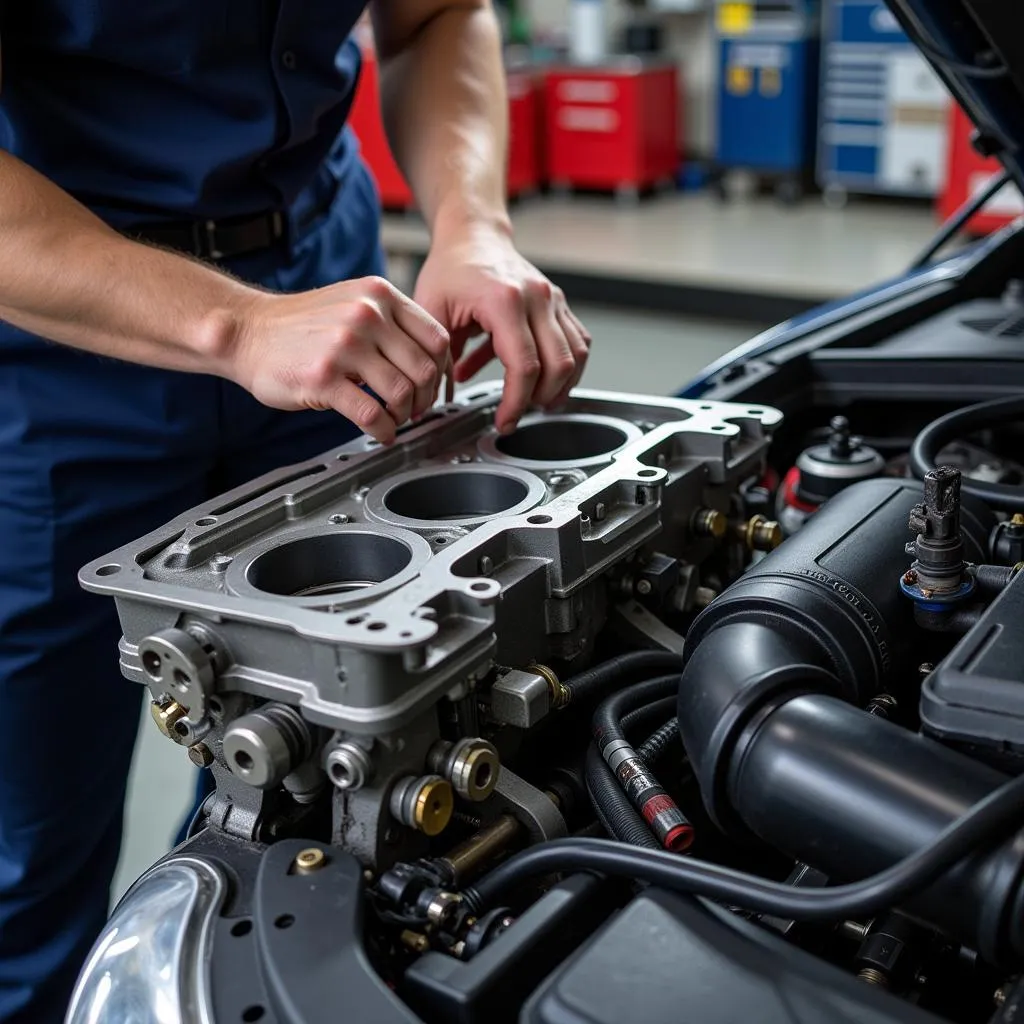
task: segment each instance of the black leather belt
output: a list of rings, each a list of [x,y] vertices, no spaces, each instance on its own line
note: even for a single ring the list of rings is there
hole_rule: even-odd
[[[271,248],[285,238],[287,227],[286,217],[281,211],[274,211],[251,217],[227,218],[215,220],[166,222],[133,226],[125,231],[127,235],[206,260],[217,261],[245,255]]]

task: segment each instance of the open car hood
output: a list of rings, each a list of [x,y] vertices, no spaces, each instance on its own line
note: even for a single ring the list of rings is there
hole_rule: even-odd
[[[1019,186],[1024,190],[1024,162],[1021,155],[1024,142],[1024,4],[1019,0],[886,0],[894,14],[977,126],[979,151],[998,157]]]

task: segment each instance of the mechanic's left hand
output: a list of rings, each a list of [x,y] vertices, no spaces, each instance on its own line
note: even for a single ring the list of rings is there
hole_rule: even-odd
[[[433,245],[417,282],[413,299],[449,330],[456,380],[463,383],[496,356],[505,368],[504,394],[494,419],[499,432],[509,433],[530,405],[552,408],[564,401],[583,373],[592,337],[569,308],[563,292],[518,253],[509,237],[497,231],[477,229]],[[467,341],[483,332],[489,337],[468,353],[464,351]]]

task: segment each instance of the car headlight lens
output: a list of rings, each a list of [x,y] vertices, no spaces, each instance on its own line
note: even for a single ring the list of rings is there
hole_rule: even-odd
[[[194,858],[179,858],[162,863],[141,878],[118,905],[92,949],[76,985],[65,1024],[212,1024],[209,994],[209,939],[213,918],[221,902],[225,882],[212,865]]]

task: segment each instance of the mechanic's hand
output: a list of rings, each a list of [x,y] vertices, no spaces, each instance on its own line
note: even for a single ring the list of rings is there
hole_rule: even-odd
[[[589,353],[590,334],[568,307],[564,294],[516,251],[509,236],[487,229],[470,231],[458,237],[434,244],[419,277],[414,294],[415,300],[449,329],[457,382],[466,381],[496,356],[505,368],[504,394],[496,414],[496,426],[503,434],[511,431],[530,404],[548,408],[562,403],[581,376]],[[485,332],[489,338],[468,353],[464,352],[468,339]]]
[[[435,402],[443,370],[449,359],[449,336],[437,321],[382,278],[369,277],[297,294],[261,294],[255,299],[231,358],[231,376],[264,404],[284,410],[336,410],[380,442],[391,444],[400,424],[425,412]],[[361,388],[364,383],[386,404],[386,408]]]

